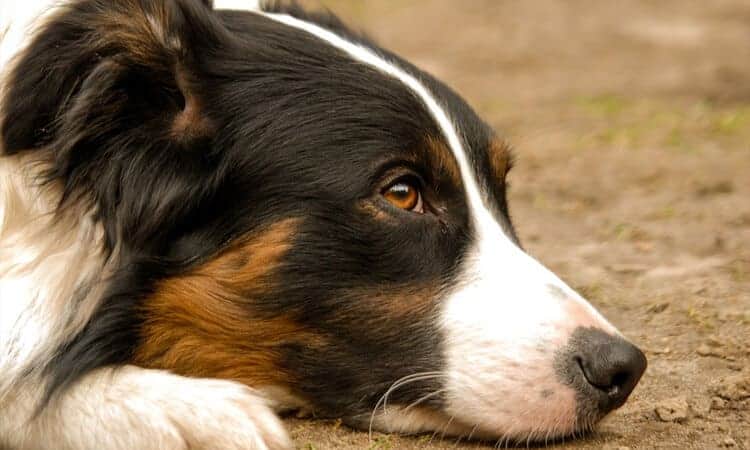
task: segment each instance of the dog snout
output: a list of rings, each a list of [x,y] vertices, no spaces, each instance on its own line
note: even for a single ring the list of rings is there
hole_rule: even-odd
[[[612,335],[593,329],[588,329],[580,333],[584,336],[575,340],[570,363],[573,367],[571,371],[584,381],[586,385],[594,388],[598,394],[600,413],[606,413],[623,405],[639,381],[647,366],[647,360],[643,352],[637,347],[618,335]]]

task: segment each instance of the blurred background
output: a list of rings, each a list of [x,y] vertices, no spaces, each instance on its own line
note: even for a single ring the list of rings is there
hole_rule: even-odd
[[[593,436],[558,446],[579,449],[723,448],[750,449],[750,110],[750,0],[511,1],[501,0],[325,0],[302,2],[307,5],[330,8],[346,22],[440,78],[464,96],[516,149],[517,163],[510,177],[510,206],[525,248],[589,298],[621,331],[647,351],[650,367],[628,403],[604,422]],[[487,447],[433,436],[406,438],[352,432],[338,424],[289,420],[293,435],[301,449],[446,449]]]

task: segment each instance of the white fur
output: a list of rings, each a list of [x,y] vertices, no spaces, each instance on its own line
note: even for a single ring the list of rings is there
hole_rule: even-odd
[[[513,437],[556,435],[570,433],[575,426],[575,396],[571,389],[560,384],[555,378],[553,350],[562,347],[577,326],[594,326],[611,333],[617,332],[596,310],[558,278],[515,245],[492,214],[472,169],[459,132],[447,112],[423,84],[412,75],[368,48],[347,40],[324,28],[287,15],[263,13],[266,17],[312,34],[344,52],[357,61],[371,66],[400,81],[422,101],[440,128],[459,166],[477,236],[469,257],[464,264],[460,285],[447,300],[442,324],[447,337],[447,412],[464,422],[478,425],[482,433]],[[543,389],[552,390],[554,398],[543,398],[538,392]],[[537,382],[532,393],[528,380]],[[556,406],[549,408],[550,400]]]
[[[27,0],[23,1],[7,0],[0,0],[0,78],[8,68],[11,59],[23,49],[29,42],[35,27],[42,22],[45,17],[54,12],[54,7],[58,2],[54,0]]]
[[[35,371],[39,364],[50,359],[57,346],[66,338],[73,335],[82,329],[96,305],[104,264],[102,249],[103,231],[86,210],[72,210],[61,216],[54,216],[52,208],[59,198],[53,186],[42,188],[37,186],[35,165],[33,161],[17,157],[0,158],[0,310],[0,402],[11,389],[10,383],[22,377],[23,372]]]
[[[60,198],[60,188],[53,184],[42,187],[36,182],[43,165],[26,157],[0,155],[0,448],[18,450],[131,450],[181,450],[211,448],[238,450],[292,448],[286,432],[262,395],[235,382],[184,378],[164,372],[131,367],[98,370],[88,374],[35,417],[34,413],[48,380],[40,370],[60,345],[80,331],[92,315],[110,270],[103,251],[103,229],[93,218],[93,211],[78,207],[56,215],[53,210]],[[22,54],[34,33],[54,11],[58,2],[54,0],[0,0],[0,107],[5,95],[3,88],[17,55]]]
[[[18,450],[182,450],[205,449],[240,450],[265,450],[288,449],[292,447],[280,420],[256,392],[240,384],[223,380],[193,379],[174,375],[166,372],[126,366],[116,369],[100,369],[87,375],[33,421],[28,421],[37,392],[28,389],[21,392],[20,398],[2,413],[4,433],[1,443]]]
[[[65,338],[79,331],[85,324],[95,305],[95,298],[98,290],[97,281],[101,276],[104,264],[101,249],[103,234],[101,227],[95,224],[89,211],[73,210],[63,216],[53,217],[53,207],[61,196],[54,186],[39,187],[37,176],[43,166],[26,157],[0,157],[0,375],[0,407],[17,386],[18,380],[38,377],[39,364],[49,359],[56,348]],[[16,52],[21,52],[27,44],[36,25],[54,9],[52,0],[21,2],[3,2],[0,6],[0,29],[5,30],[0,45],[0,86],[4,86]],[[75,296],[79,302],[73,309],[70,300]]]

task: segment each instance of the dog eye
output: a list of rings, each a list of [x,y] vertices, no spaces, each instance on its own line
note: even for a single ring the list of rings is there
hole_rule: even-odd
[[[387,201],[397,208],[408,211],[419,213],[424,213],[424,206],[421,191],[413,182],[401,180],[393,184],[384,191],[382,195]]]

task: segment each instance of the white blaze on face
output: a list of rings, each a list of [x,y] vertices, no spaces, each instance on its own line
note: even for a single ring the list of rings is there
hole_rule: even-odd
[[[469,426],[478,425],[474,434],[488,436],[527,437],[531,435],[544,438],[573,431],[576,418],[575,392],[558,381],[554,366],[554,352],[563,347],[575,329],[582,326],[599,328],[611,334],[618,332],[583,299],[558,278],[515,245],[490,211],[477,181],[458,131],[448,114],[426,87],[412,75],[368,48],[350,41],[317,25],[283,14],[259,12],[270,19],[307,32],[339,49],[354,59],[400,81],[420,99],[439,126],[459,166],[475,231],[475,237],[459,276],[459,284],[447,299],[441,325],[446,335],[447,378],[446,393],[448,414]]]
[[[556,276],[515,245],[485,207],[475,197],[471,203],[476,233],[476,238],[462,267],[459,284],[447,300],[442,325],[447,337],[446,349],[448,365],[446,393],[448,414],[455,414],[465,422],[475,424],[485,433],[498,431],[509,437],[535,437],[542,438],[570,433],[576,426],[576,392],[561,383],[555,370],[555,353],[564,346],[577,327],[595,327],[611,334],[618,333],[595,309]],[[473,183],[471,179],[464,178],[465,183]]]

